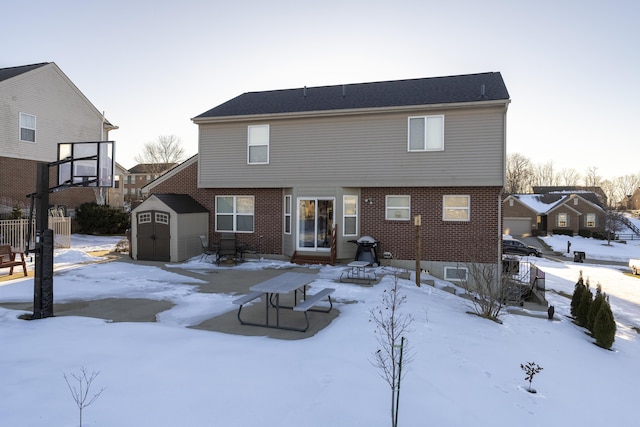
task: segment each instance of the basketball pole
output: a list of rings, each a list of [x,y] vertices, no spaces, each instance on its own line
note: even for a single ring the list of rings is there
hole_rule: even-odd
[[[35,252],[34,293],[33,319],[39,319],[53,316],[53,260],[54,256],[53,231],[48,226],[49,184],[49,169],[50,165],[47,163],[38,163],[37,167],[36,198],[36,221]]]

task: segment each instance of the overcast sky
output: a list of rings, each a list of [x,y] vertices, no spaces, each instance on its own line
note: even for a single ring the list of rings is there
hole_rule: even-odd
[[[116,160],[129,169],[145,143],[169,133],[180,137],[189,156],[197,152],[197,126],[189,119],[244,92],[498,71],[502,73],[511,97],[508,115],[507,152],[519,152],[538,164],[553,161],[555,169],[574,168],[581,172],[594,165],[605,178],[640,173],[640,45],[640,2],[633,0],[587,1],[456,1],[406,0],[325,1],[107,0],[100,1],[34,0],[27,3],[4,2],[1,11],[4,38],[0,46],[0,68],[43,62],[55,62],[112,124],[120,127],[109,135],[116,143]]]

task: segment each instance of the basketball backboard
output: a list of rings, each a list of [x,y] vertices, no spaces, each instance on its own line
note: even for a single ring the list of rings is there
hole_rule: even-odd
[[[114,141],[99,141],[97,142],[81,142],[59,143],[58,146],[58,186],[78,186],[101,187],[113,187],[114,183]]]

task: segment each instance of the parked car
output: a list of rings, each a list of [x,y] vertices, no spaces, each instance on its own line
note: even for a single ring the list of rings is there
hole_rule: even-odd
[[[541,257],[542,253],[538,248],[531,246],[527,246],[522,242],[518,240],[514,239],[503,239],[502,254],[510,254],[528,256],[533,255],[537,257]]]
[[[640,258],[638,259],[630,259],[629,262],[629,266],[631,269],[633,274],[636,275],[640,275]]]

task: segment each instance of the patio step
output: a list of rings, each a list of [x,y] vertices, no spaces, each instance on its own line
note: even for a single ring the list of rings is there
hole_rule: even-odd
[[[332,257],[328,255],[327,256],[317,255],[309,255],[301,253],[295,252],[291,258],[290,262],[297,264],[315,264],[330,265],[334,265],[334,261]]]

